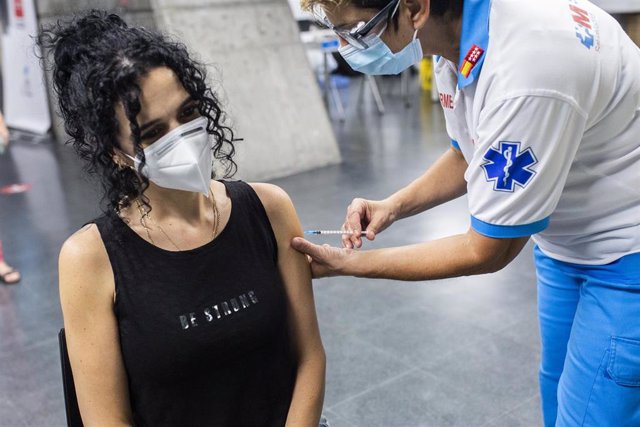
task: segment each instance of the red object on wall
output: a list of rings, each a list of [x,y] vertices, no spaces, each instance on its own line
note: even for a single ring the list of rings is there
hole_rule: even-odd
[[[30,190],[33,186],[30,184],[13,184],[2,187],[0,187],[0,194],[4,194],[7,195],[12,194],[23,193]]]
[[[22,0],[14,0],[14,8],[15,16],[18,18],[24,18],[24,10]]]

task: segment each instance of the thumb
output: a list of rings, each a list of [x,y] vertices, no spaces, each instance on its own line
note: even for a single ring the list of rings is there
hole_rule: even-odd
[[[378,234],[379,233],[381,229],[384,222],[381,218],[376,218],[369,223],[365,231],[366,231],[366,236],[368,240],[374,240],[377,233]]]
[[[291,246],[296,250],[310,256],[314,259],[319,259],[321,251],[321,247],[310,242],[303,238],[299,237],[294,237],[291,242]]]

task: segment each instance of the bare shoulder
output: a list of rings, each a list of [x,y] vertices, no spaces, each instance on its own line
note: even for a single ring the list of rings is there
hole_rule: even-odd
[[[106,256],[106,251],[96,224],[87,224],[68,238],[64,243],[60,252],[60,260],[67,262],[95,263],[103,260],[103,255]]]
[[[297,234],[300,224],[296,212],[290,197],[283,189],[273,184],[261,183],[249,183],[256,192],[266,210],[267,214],[276,234],[281,236],[284,235],[288,236],[292,234]]]
[[[256,192],[270,217],[273,214],[283,213],[282,210],[293,206],[292,202],[288,194],[281,188],[275,185],[266,183],[249,183]]]
[[[96,224],[89,224],[80,229],[66,240],[61,249],[59,259],[59,283],[61,295],[70,290],[75,295],[80,289],[87,288],[87,284],[91,284],[92,293],[97,290],[96,294],[112,295],[114,286],[112,271],[108,256]]]

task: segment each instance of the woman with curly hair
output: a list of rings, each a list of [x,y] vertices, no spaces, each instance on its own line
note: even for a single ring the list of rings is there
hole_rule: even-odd
[[[235,170],[233,132],[223,124],[224,116],[216,97],[206,83],[204,68],[192,59],[185,46],[144,28],[130,27],[117,16],[95,10],[66,24],[57,24],[42,31],[39,44],[53,54],[53,81],[69,140],[92,172],[101,178],[108,206],[104,214],[71,236],[62,246],[59,264],[60,294],[69,353],[81,414],[85,425],[188,426],[318,426],[324,393],[325,356],[316,321],[309,266],[304,256],[291,249],[289,241],[302,233],[294,208],[285,192],[272,185],[212,179],[214,161],[228,178]]]

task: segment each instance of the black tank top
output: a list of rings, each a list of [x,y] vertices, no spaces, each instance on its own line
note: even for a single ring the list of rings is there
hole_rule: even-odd
[[[277,244],[265,210],[254,190],[245,182],[224,182],[232,203],[231,214],[227,225],[215,240],[199,248],[178,252],[165,251],[143,240],[114,213],[107,214],[94,221],[100,232],[114,272],[116,291],[115,313],[118,321],[121,349],[129,384],[130,399],[136,426],[281,426],[285,423],[292,396],[296,368],[288,334],[285,294],[277,266]]]

